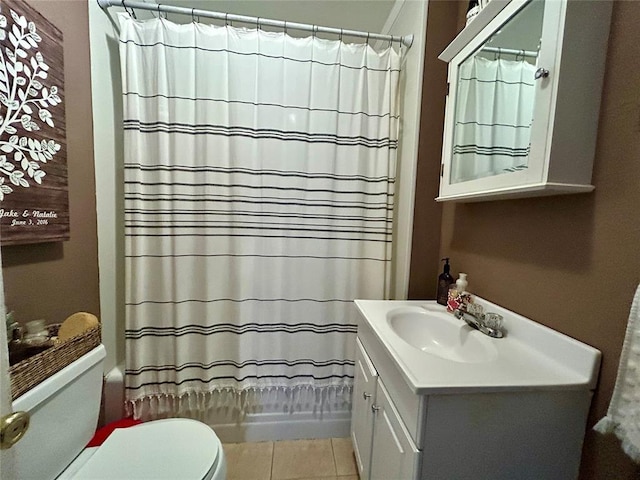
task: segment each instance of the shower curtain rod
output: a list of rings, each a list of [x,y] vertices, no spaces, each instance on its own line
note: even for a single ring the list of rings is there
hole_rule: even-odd
[[[500,54],[521,55],[525,57],[537,57],[539,52],[535,51],[531,51],[512,49],[496,47],[484,47],[480,51]]]
[[[240,15],[216,12],[206,10],[163,4],[149,3],[132,0],[97,0],[98,4],[103,10],[112,6],[153,11],[167,13],[189,15],[193,18],[198,17],[212,18],[229,22],[237,22],[254,24],[259,27],[264,25],[278,28],[291,29],[316,33],[328,33],[338,35],[342,38],[343,35],[352,37],[365,38],[369,40],[379,40],[391,42],[398,42],[410,48],[413,42],[413,35],[395,36],[344,29],[319,26],[315,25],[269,19]]]

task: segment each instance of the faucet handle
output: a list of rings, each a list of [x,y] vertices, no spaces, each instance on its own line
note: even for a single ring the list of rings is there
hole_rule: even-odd
[[[487,312],[484,316],[483,320],[483,324],[487,327],[496,330],[502,330],[503,324],[503,316],[497,313]]]
[[[466,305],[466,309],[467,313],[468,313],[475,316],[480,319],[484,316],[484,309],[482,305],[474,303],[469,303],[467,304]]]

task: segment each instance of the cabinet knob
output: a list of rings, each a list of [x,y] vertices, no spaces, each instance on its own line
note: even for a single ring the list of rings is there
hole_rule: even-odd
[[[363,392],[363,399],[366,400],[372,397],[372,394],[371,393]]]
[[[381,407],[374,404],[371,407],[371,408],[374,413],[381,409]]]
[[[542,78],[547,78],[549,75],[550,71],[541,67],[537,69],[534,76],[536,80]]]

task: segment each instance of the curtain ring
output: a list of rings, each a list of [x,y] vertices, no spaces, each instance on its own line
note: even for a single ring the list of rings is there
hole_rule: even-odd
[[[130,17],[137,20],[134,9],[131,7],[128,8],[125,4],[124,0],[121,1],[122,6],[129,15]]]
[[[343,30],[341,27],[340,31],[340,35],[339,39],[342,43],[343,39]]]
[[[261,27],[260,23],[261,19],[259,16],[257,19],[257,28],[260,29]]]
[[[370,32],[367,32],[366,43],[368,46],[370,37]]]
[[[158,4],[157,7],[158,18],[163,18],[161,14],[161,4]],[[167,18],[165,17],[164,17],[165,19]]]
[[[286,36],[287,33],[287,21],[284,21],[284,32]]]
[[[390,39],[389,48],[392,48],[393,40],[393,36],[391,36]]]

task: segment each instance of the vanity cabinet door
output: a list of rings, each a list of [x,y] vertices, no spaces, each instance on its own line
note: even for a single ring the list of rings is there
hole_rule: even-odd
[[[356,342],[355,374],[352,405],[352,412],[351,433],[353,448],[357,463],[361,480],[369,480],[374,415],[371,407],[375,401],[377,373],[373,365],[359,339]]]
[[[374,422],[373,441],[371,465],[371,480],[387,480],[391,479],[410,480],[418,478],[421,453],[417,448],[412,440],[391,400],[390,395],[379,378],[376,389],[376,400],[373,406],[375,417]]]

